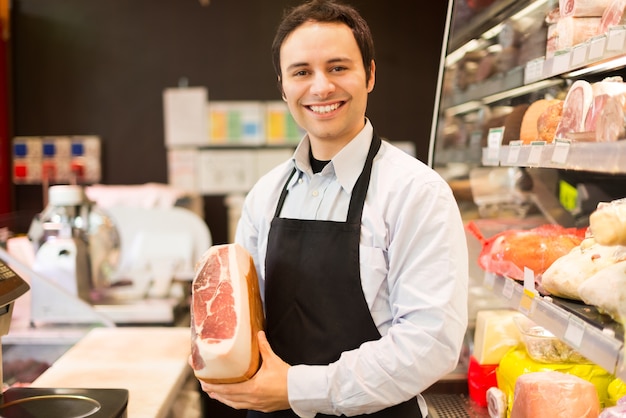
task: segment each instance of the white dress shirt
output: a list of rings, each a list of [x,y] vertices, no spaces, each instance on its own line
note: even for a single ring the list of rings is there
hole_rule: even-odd
[[[314,417],[316,413],[354,415],[374,412],[416,396],[455,368],[459,358],[467,325],[468,258],[465,233],[459,210],[449,186],[435,171],[384,140],[373,164],[370,183],[363,210],[360,243],[360,257],[362,288],[373,318],[382,338],[362,344],[358,349],[344,352],[338,361],[326,366],[292,365],[288,373],[288,391],[290,406],[300,417]],[[345,221],[352,189],[363,167],[374,130],[368,120],[363,130],[333,158],[320,173],[313,174],[309,160],[309,139],[305,136],[290,159],[263,176],[247,195],[236,233],[236,241],[247,249],[254,258],[263,295],[265,276],[265,260],[269,230],[282,188],[295,165],[297,169],[289,184],[289,191],[280,216],[287,218]],[[427,412],[424,398],[417,396],[424,417]]]

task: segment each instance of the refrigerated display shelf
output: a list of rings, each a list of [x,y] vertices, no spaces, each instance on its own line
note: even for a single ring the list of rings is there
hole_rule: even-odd
[[[624,363],[624,330],[622,325],[603,315],[594,307],[539,294],[536,290],[530,290],[521,283],[509,278],[487,272],[484,279],[484,285],[496,295],[504,299],[509,307],[519,311],[569,345],[585,357],[621,379],[626,381],[626,367]]]
[[[567,169],[614,174],[621,174],[626,173],[626,139],[613,142],[576,142],[558,141],[554,143],[543,143],[539,142],[528,145],[503,145],[499,147],[483,147],[482,162],[484,166],[516,166]]]

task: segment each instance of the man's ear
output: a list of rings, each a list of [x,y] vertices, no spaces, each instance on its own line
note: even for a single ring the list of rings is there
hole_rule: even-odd
[[[375,83],[375,62],[373,59],[371,62],[370,72],[370,76],[368,81],[367,90],[369,94],[373,91]]]

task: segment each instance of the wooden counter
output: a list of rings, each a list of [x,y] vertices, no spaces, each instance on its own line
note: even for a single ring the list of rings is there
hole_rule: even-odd
[[[116,328],[95,328],[73,346],[47,370],[32,383],[31,387],[82,388],[123,388],[129,390],[128,418],[162,418],[167,417],[178,394],[192,373],[192,369],[188,365],[191,338],[189,328],[183,327],[120,327]]]

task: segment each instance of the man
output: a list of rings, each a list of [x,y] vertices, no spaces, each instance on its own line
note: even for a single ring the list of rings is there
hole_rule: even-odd
[[[201,384],[211,397],[237,409],[249,409],[248,416],[305,417],[323,416],[414,417],[426,416],[427,408],[420,393],[456,367],[467,324],[467,248],[461,217],[449,186],[432,169],[377,136],[365,115],[368,96],[375,84],[374,46],[368,26],[355,9],[327,0],[314,0],[291,10],[280,24],[273,45],[273,58],[282,95],[297,123],[307,132],[291,158],[258,181],[246,198],[235,240],[244,246],[254,258],[264,300],[267,332],[258,335],[263,364],[250,381],[228,385]]]

